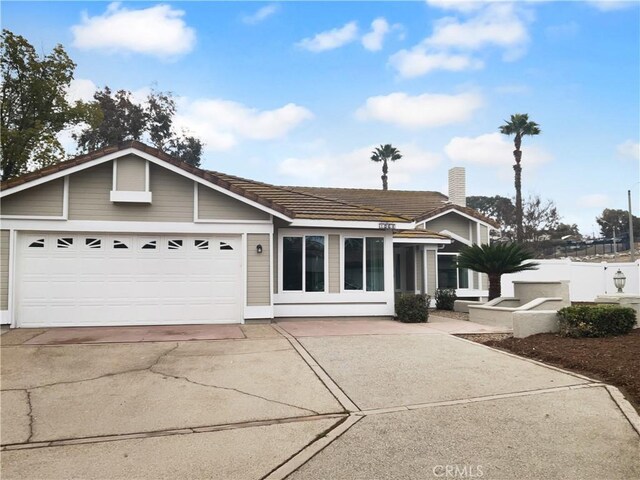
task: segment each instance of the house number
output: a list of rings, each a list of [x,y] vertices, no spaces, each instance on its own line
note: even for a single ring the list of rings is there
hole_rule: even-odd
[[[379,224],[379,229],[388,230],[394,230],[395,228],[395,223],[381,222]]]

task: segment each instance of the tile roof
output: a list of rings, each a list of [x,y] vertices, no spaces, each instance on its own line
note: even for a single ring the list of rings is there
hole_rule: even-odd
[[[100,158],[120,151],[132,148],[153,156],[220,187],[244,197],[293,219],[356,221],[399,223],[408,223],[414,221],[423,221],[442,212],[453,208],[494,226],[498,226],[493,220],[468,207],[462,207],[447,203],[447,197],[439,192],[388,190],[277,186],[222,173],[200,169],[138,141],[127,141],[117,145],[108,147],[55,164],[0,183],[0,190],[12,188],[29,182]]]
[[[409,229],[407,230],[402,230],[394,232],[393,237],[396,238],[423,239],[452,240],[449,236],[435,232],[427,230],[423,230],[417,229],[413,230]]]

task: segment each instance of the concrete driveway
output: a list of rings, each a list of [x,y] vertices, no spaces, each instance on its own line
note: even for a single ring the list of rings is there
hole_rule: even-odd
[[[637,415],[617,391],[590,380],[462,340],[445,333],[459,328],[444,319],[438,327],[414,331],[390,322],[375,325],[373,336],[360,326],[336,321],[247,326],[222,334],[199,332],[198,337],[231,339],[172,340],[181,332],[142,332],[150,342],[108,343],[131,334],[114,331],[104,333],[105,343],[67,344],[62,330],[9,332],[1,337],[2,478],[219,478],[223,479],[300,478],[549,478],[640,478],[640,424]]]

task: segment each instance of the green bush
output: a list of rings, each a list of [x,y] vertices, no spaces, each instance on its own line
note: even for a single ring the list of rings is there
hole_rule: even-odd
[[[561,336],[574,337],[601,337],[621,335],[629,333],[633,328],[636,322],[636,316],[635,311],[631,308],[612,305],[598,305],[594,306],[582,305],[566,307],[558,311],[560,331]]]
[[[396,301],[396,316],[401,322],[408,323],[422,323],[428,321],[428,306],[430,299],[429,295],[419,294],[414,295],[410,294],[401,294]]]
[[[454,302],[458,299],[454,289],[437,289],[435,293],[435,297],[436,309],[441,310],[445,310],[454,311]]]

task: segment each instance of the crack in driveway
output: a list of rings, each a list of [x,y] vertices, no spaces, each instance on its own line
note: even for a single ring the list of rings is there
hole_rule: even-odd
[[[205,387],[224,390],[231,391],[267,401],[267,402],[274,403],[305,411],[312,413],[316,415],[320,415],[320,413],[316,411],[295,405],[268,398],[240,390],[236,388],[219,386],[195,381],[185,376],[170,374],[165,372],[154,370],[152,366],[149,370],[150,373],[186,381],[193,384]]]

